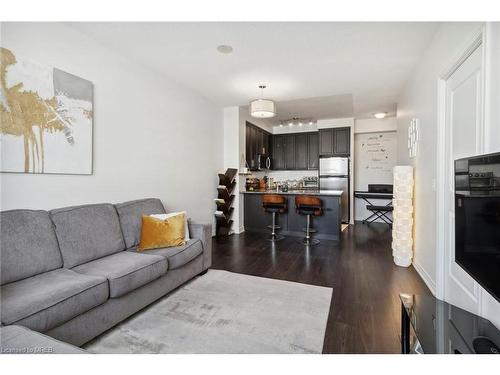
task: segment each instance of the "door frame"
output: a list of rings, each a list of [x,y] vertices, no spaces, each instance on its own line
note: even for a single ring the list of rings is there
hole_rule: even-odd
[[[483,99],[481,102],[480,139],[481,149],[484,150],[485,138],[485,115],[485,90],[486,86],[485,77],[485,64],[486,60],[485,55],[486,49],[485,26],[481,26],[474,34],[461,53],[457,55],[439,77],[437,81],[438,99],[437,108],[438,108],[437,129],[437,156],[436,179],[436,220],[437,224],[436,239],[436,298],[444,300],[446,295],[447,283],[446,267],[447,255],[445,247],[448,233],[445,233],[446,223],[448,219],[446,212],[446,194],[449,188],[445,186],[445,177],[447,173],[445,169],[446,163],[446,143],[449,138],[449,130],[446,123],[446,87],[447,81],[455,72],[470,56],[478,47],[482,46],[482,60],[481,95]],[[481,293],[478,292],[476,296],[478,303],[478,308],[481,309]]]

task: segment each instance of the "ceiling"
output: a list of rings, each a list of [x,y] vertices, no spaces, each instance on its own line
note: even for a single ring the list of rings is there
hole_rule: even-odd
[[[250,100],[260,96],[259,84],[263,83],[267,85],[264,96],[280,102],[277,115],[281,118],[288,118],[292,114],[304,117],[313,110],[335,117],[343,117],[349,106],[353,116],[358,118],[369,117],[375,112],[383,111],[395,113],[397,97],[405,83],[412,73],[435,32],[439,24],[422,22],[408,23],[371,22],[349,23],[336,22],[270,23],[232,23],[126,23],[118,22],[106,23],[69,23],[92,38],[143,65],[195,91],[220,106],[246,105]],[[231,45],[234,50],[232,54],[221,54],[215,48],[222,44]],[[302,104],[296,100],[305,98]]]

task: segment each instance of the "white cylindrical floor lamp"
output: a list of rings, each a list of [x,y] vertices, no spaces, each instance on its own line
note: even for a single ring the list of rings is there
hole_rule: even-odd
[[[394,179],[393,194],[393,228],[392,232],[393,240],[392,245],[394,262],[397,266],[408,267],[412,264],[413,250],[413,190],[414,186],[413,167],[409,166],[396,166],[393,170]]]

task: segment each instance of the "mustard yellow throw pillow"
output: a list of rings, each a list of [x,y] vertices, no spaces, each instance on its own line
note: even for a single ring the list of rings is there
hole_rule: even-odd
[[[140,251],[151,249],[185,245],[185,214],[180,214],[163,220],[144,215],[142,217],[142,225],[140,242],[137,249]]]

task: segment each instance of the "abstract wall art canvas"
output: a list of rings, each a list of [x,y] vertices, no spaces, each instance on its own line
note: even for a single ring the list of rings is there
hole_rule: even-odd
[[[10,50],[0,47],[0,77],[1,81],[0,94],[0,134],[1,172],[77,174],[92,174],[93,126],[93,83],[53,67],[45,66],[19,58]]]

